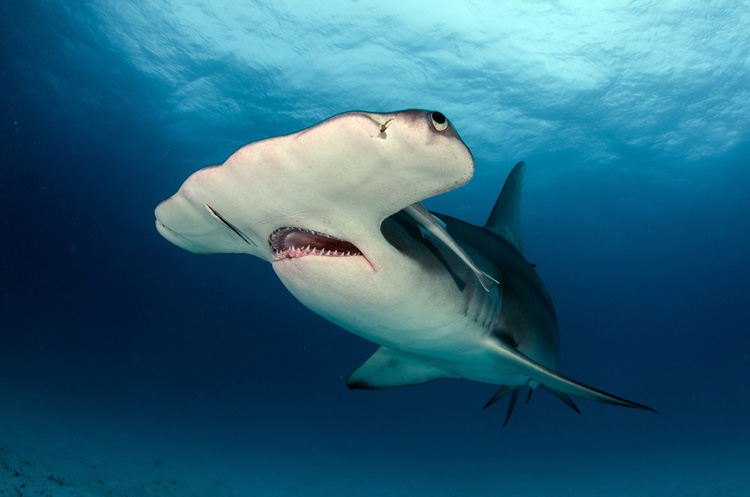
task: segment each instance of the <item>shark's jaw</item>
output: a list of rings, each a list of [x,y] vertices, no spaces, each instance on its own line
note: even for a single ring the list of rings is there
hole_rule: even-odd
[[[268,246],[273,254],[272,267],[282,283],[304,305],[318,314],[352,332],[378,344],[396,346],[405,341],[415,347],[421,339],[414,333],[424,328],[435,329],[440,327],[442,317],[435,314],[423,319],[423,306],[414,302],[424,302],[424,293],[430,289],[422,285],[419,278],[420,261],[409,253],[411,248],[420,252],[424,250],[421,236],[416,228],[407,233],[398,232],[394,240],[385,237],[379,226],[365,219],[308,219],[292,222],[281,228],[273,229],[268,236]],[[450,298],[455,303],[459,298]],[[386,219],[385,224],[393,224]]]
[[[352,243],[325,233],[309,229],[288,226],[274,230],[268,237],[268,243],[274,253],[273,261],[275,262],[291,260],[309,256],[328,257],[364,257],[362,251]]]

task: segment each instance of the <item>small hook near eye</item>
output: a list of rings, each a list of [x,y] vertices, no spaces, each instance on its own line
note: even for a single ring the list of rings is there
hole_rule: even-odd
[[[391,118],[384,122],[385,123],[380,124],[380,133],[384,133],[387,129],[390,124],[395,118]]]

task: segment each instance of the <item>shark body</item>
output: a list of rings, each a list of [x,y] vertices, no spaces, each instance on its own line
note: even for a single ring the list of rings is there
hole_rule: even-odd
[[[443,378],[461,378],[502,385],[487,406],[511,393],[507,423],[521,387],[543,387],[577,410],[571,395],[607,403],[650,410],[645,406],[593,388],[556,373],[559,348],[558,327],[552,300],[532,265],[523,258],[520,239],[520,196],[525,163],[518,163],[510,174],[485,227],[478,227],[444,215],[431,216],[418,202],[467,183],[474,172],[472,155],[446,118],[438,112],[411,110],[385,114],[356,112],[339,115],[296,134],[255,142],[237,151],[223,165],[201,170],[189,177],[177,193],[156,208],[156,227],[165,238],[193,253],[240,252],[267,259],[287,289],[308,308],[345,329],[381,346],[346,382],[352,388],[377,389],[420,384]]]

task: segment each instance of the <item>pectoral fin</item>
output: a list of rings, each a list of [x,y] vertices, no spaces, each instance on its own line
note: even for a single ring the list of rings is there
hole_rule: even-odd
[[[458,378],[456,374],[425,362],[419,357],[386,347],[380,347],[367,361],[350,375],[346,382],[348,387],[352,389],[384,389],[394,387],[421,384],[444,378]]]
[[[403,209],[403,212],[413,219],[417,224],[423,237],[432,239],[438,241],[451,251],[473,271],[485,291],[490,291],[491,288],[499,283],[497,280],[479,268],[465,251],[448,233],[445,228],[445,223],[425,209],[420,202],[417,202]]]

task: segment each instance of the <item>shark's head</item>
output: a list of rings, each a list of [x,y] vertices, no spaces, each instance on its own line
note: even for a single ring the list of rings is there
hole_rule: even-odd
[[[355,273],[377,273],[385,262],[383,258],[391,247],[381,233],[381,224],[385,218],[414,203],[458,187],[468,182],[473,175],[473,160],[470,152],[446,117],[437,111],[408,110],[387,114],[354,112],[339,115],[298,133],[251,143],[231,155],[223,165],[203,169],[190,176],[175,195],[160,204],[156,210],[156,227],[163,236],[180,247],[195,253],[243,252],[271,261],[282,280],[310,280],[309,284],[326,285],[321,279],[332,278],[331,284],[346,284]]]

